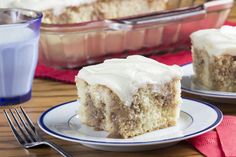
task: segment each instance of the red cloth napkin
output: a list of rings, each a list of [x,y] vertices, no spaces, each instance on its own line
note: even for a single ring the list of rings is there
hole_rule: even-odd
[[[64,69],[57,69],[43,65],[38,65],[36,69],[35,77],[38,78],[43,78],[50,79],[67,83],[74,83],[74,78],[76,74],[77,76],[78,70]],[[169,65],[176,64],[180,65],[190,63],[192,60],[190,51],[180,51],[182,52],[174,53],[170,53],[162,55],[153,55],[150,57],[158,61]]]
[[[216,129],[218,135],[220,140],[221,146],[225,156],[228,157],[236,157],[236,117],[234,116],[224,116],[224,118],[222,122]]]
[[[215,131],[211,131],[199,136],[192,138],[187,141],[191,144],[204,155],[208,157],[236,157],[236,116],[224,116],[222,123],[218,126],[216,127]]]
[[[204,134],[193,138],[187,141],[191,144],[200,152],[204,155],[208,157],[224,157],[223,151],[222,151],[219,139],[216,131],[211,131]]]
[[[64,69],[58,69],[46,66],[41,64],[42,65],[37,65],[35,73],[35,78],[39,78],[50,79],[63,82],[68,83],[74,83],[75,74],[76,76],[78,72],[78,70]]]

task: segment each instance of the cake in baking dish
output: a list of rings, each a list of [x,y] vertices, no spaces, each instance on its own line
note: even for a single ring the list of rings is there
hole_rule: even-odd
[[[236,27],[224,26],[219,29],[212,29],[202,30],[195,32],[191,35],[192,45],[193,66],[195,74],[194,79],[195,82],[200,84],[209,89],[221,91],[236,92]]]
[[[160,63],[148,58],[142,56],[134,55],[135,56],[130,56],[125,59],[113,59],[107,60],[100,64],[85,67],[80,70],[79,74],[75,77],[80,102],[79,115],[81,122],[90,126],[94,127],[99,130],[105,130],[109,132],[109,137],[123,138],[127,138],[146,133],[151,131],[176,125],[180,112],[181,96],[180,81],[182,74],[180,67],[175,65],[169,66]]]
[[[43,23],[54,24],[76,23],[96,20],[109,19],[135,15],[140,14],[163,10],[166,9],[167,0],[32,0],[8,0],[0,4],[0,8],[3,7],[14,7],[32,9],[40,11],[43,11],[44,16],[43,17]]]

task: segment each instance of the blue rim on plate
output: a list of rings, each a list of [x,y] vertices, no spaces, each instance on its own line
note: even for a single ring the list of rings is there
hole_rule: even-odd
[[[214,97],[230,99],[236,99],[236,95],[229,95],[231,94],[227,95],[221,94],[216,94],[208,93],[211,91],[207,92],[202,92],[195,90],[193,90],[183,87],[180,88],[185,92],[187,92],[193,94],[197,94],[203,96]]]
[[[191,134],[185,135],[184,136],[167,139],[161,140],[156,140],[144,142],[108,142],[104,141],[88,140],[73,137],[62,135],[64,134],[60,134],[48,128],[44,123],[44,119],[47,114],[48,113],[52,110],[61,106],[66,105],[69,103],[75,102],[77,100],[73,101],[67,102],[53,107],[47,110],[43,113],[42,114],[39,119],[38,122],[40,128],[45,131],[51,135],[56,137],[60,137],[66,140],[68,140],[76,142],[81,142],[89,144],[104,145],[118,145],[116,146],[123,145],[121,146],[128,145],[126,146],[133,145],[145,145],[163,143],[167,143],[176,141],[184,140],[191,137],[199,135],[211,130],[212,129],[218,125],[219,125],[223,118],[223,115],[221,111],[215,106],[209,103],[193,99],[188,99],[184,98],[184,99],[193,101],[198,102],[207,106],[211,108],[216,112],[217,116],[217,117],[214,123],[213,123],[209,126],[208,127]]]
[[[185,92],[187,92],[193,94],[197,94],[202,96],[215,97],[221,98],[236,99],[236,94],[231,95],[233,94],[230,92],[213,91],[209,90],[196,90],[188,88],[181,86],[181,89]],[[189,63],[181,65],[182,69],[183,68],[187,66],[189,66],[193,63]],[[187,75],[190,77],[193,75]],[[215,93],[210,93],[213,92]],[[186,76],[185,74],[184,76]]]

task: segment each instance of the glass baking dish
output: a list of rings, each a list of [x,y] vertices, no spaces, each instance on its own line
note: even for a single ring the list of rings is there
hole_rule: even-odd
[[[233,4],[233,0],[214,0],[210,1],[198,0],[169,0],[168,5],[168,10],[164,11],[124,18],[108,20],[87,22],[75,24],[42,24],[41,29],[41,34],[39,56],[39,63],[42,63],[51,66],[63,68],[74,68],[96,63],[100,62],[107,58],[116,57],[124,57],[131,54],[136,54],[147,55],[151,53],[157,53],[170,51],[170,47],[175,47],[175,49],[184,48],[189,39],[191,33],[200,29],[215,28],[222,26],[228,15]],[[150,51],[149,48],[155,48],[155,51]]]

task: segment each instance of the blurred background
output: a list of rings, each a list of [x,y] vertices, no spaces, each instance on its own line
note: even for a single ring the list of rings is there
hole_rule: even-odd
[[[228,20],[236,22],[236,0],[234,0],[234,7],[233,7],[229,17]]]

